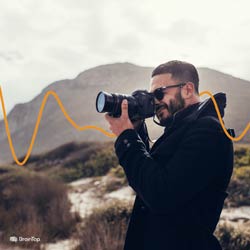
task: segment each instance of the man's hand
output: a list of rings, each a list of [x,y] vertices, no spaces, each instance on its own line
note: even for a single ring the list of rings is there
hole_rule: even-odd
[[[128,103],[126,99],[125,98],[122,102],[121,107],[121,115],[119,118],[115,118],[110,116],[107,114],[105,115],[105,119],[109,122],[110,126],[110,130],[116,135],[119,136],[124,130],[129,129],[134,129],[134,127],[132,123],[129,118],[128,113]]]

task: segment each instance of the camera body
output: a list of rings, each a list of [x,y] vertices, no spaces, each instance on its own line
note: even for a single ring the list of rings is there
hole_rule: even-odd
[[[121,114],[121,104],[124,99],[127,99],[128,103],[128,110],[129,118],[133,121],[148,118],[154,116],[155,112],[155,103],[153,94],[145,90],[138,90],[129,95],[113,93],[115,94],[111,94],[102,91],[98,93],[96,100],[96,108],[97,112],[101,113],[108,112],[111,116],[115,117],[119,117]]]

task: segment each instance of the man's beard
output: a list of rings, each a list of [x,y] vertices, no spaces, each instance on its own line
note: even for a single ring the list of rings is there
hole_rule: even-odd
[[[156,106],[156,111],[163,108],[163,109],[167,109],[168,113],[169,113],[168,117],[164,118],[165,117],[160,118],[157,116],[159,121],[161,125],[165,126],[170,122],[172,121],[174,114],[181,110],[185,107],[185,100],[182,98],[180,90],[177,94],[176,92],[175,98],[171,100],[170,99],[169,105],[168,105],[164,103]]]

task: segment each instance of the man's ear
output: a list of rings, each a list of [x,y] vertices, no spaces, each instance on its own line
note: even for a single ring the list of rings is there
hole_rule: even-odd
[[[195,87],[193,83],[191,82],[187,82],[185,86],[183,86],[182,91],[182,96],[184,99],[188,99],[192,98],[195,94]]]

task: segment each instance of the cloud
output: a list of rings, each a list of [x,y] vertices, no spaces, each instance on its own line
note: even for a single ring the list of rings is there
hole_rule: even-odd
[[[172,23],[172,24],[166,32],[166,37],[173,42],[176,43],[188,46],[192,45],[193,47],[198,45],[199,46],[205,46],[207,43],[207,37],[209,29],[209,25],[203,25],[192,20],[186,19],[181,19]]]
[[[250,79],[248,67],[250,60],[250,35],[249,2],[245,0],[234,2],[212,0],[208,2],[194,0],[186,1],[146,0],[142,3],[138,0],[131,1],[115,0],[100,1],[76,0],[72,1],[66,0],[41,1],[23,0],[24,1],[14,0],[10,1],[0,1],[1,16],[0,25],[1,38],[0,43],[0,56],[1,82],[8,101],[8,111],[15,103],[29,100],[40,92],[46,86],[54,81],[66,78],[73,78],[85,69],[101,64],[119,61],[127,61],[146,66],[155,66],[168,60],[176,59],[187,60],[198,66],[204,66],[217,69],[243,78]]]
[[[8,62],[21,60],[24,59],[23,55],[18,51],[10,51],[4,52],[6,51],[0,51],[0,59],[1,59]]]

